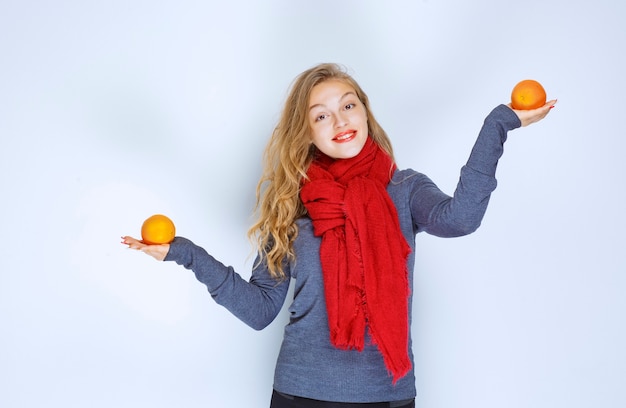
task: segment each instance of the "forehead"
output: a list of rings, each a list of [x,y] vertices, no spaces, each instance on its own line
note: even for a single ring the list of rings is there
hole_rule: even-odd
[[[336,79],[331,79],[316,85],[312,88],[309,100],[310,107],[313,107],[317,105],[325,105],[333,102],[337,102],[347,95],[350,94],[356,95],[356,91],[351,85],[344,81]]]

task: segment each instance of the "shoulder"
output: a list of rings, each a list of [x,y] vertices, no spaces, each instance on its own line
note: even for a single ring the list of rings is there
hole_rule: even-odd
[[[396,170],[393,176],[387,187],[387,190],[391,198],[395,203],[397,207],[402,207],[407,205],[414,193],[424,186],[433,183],[426,175],[409,168],[410,169]]]
[[[397,170],[395,171],[391,180],[388,187],[391,188],[408,188],[412,185],[429,180],[427,176],[412,169],[408,168],[409,169]]]

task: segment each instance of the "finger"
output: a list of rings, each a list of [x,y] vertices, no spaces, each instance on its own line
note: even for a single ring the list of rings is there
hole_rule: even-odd
[[[536,116],[540,119],[546,116],[555,105],[557,101],[556,99],[547,102],[542,106],[538,108],[533,111],[530,112],[531,116]]]
[[[127,246],[131,249],[139,250],[147,245],[144,244],[144,243],[132,237],[128,236],[125,236],[121,238],[123,239],[122,244],[129,245]]]
[[[122,243],[128,245],[136,243],[140,242],[138,240],[132,237],[128,236],[122,236]]]
[[[542,106],[536,109],[534,109],[534,111],[539,112],[549,111],[552,107],[553,108],[557,101],[555,98],[554,100],[548,101]]]
[[[553,99],[553,100],[548,101],[542,106],[536,109],[542,110],[545,109],[549,109],[553,107],[554,107],[557,102],[557,99]]]

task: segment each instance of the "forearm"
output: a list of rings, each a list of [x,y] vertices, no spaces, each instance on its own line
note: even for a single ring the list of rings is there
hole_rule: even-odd
[[[486,118],[466,164],[461,170],[460,177],[453,197],[449,197],[438,189],[430,180],[420,187],[420,191],[414,194],[412,205],[418,215],[418,221],[419,229],[434,235],[445,237],[452,237],[466,235],[476,230],[480,225],[488,205],[491,193],[495,190],[497,183],[495,176],[498,162],[503,153],[503,145],[506,140],[508,131],[520,126],[520,121],[513,111],[504,105],[499,105]]]
[[[518,117],[511,109],[504,105],[498,105],[486,118],[473,147],[469,158],[466,165],[471,169],[479,173],[495,178],[497,164],[503,153],[503,147],[508,135],[508,131],[520,127],[521,123]]]
[[[194,272],[197,279],[206,286],[213,299],[219,304],[223,306],[245,323],[256,330],[262,329],[271,323],[280,311],[286,295],[288,282],[278,282],[262,270],[257,270],[249,282],[245,280],[230,267],[224,265],[209,254],[203,249],[185,238],[177,237],[171,244],[165,261],[173,261]]]

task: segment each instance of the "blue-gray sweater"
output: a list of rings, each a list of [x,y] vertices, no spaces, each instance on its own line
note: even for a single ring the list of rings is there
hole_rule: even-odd
[[[290,319],[284,331],[284,337],[275,371],[274,388],[280,392],[319,400],[343,402],[374,402],[403,400],[413,398],[416,394],[413,370],[394,385],[377,348],[370,344],[362,352],[338,350],[330,344],[319,254],[320,239],[314,236],[311,219],[298,219],[299,234],[294,244],[296,261],[288,265],[285,271],[288,277],[295,279],[294,297],[289,309]],[[478,228],[486,210],[490,195],[496,187],[495,171],[508,131],[520,126],[520,122],[514,111],[501,104],[488,114],[466,165],[462,167],[459,181],[453,197],[446,195],[428,177],[413,170],[396,171],[387,189],[397,209],[402,231],[406,240],[413,250],[408,260],[409,282],[413,285],[415,235],[421,231],[442,237],[455,237],[469,234]],[[271,277],[263,263],[253,269],[251,279],[247,282],[231,268],[224,265],[187,239],[176,237],[165,260],[176,262],[193,271],[199,281],[206,285],[212,297],[253,329],[261,330],[272,322],[281,309],[288,291],[289,279],[279,282]],[[409,301],[409,322],[412,305]]]

